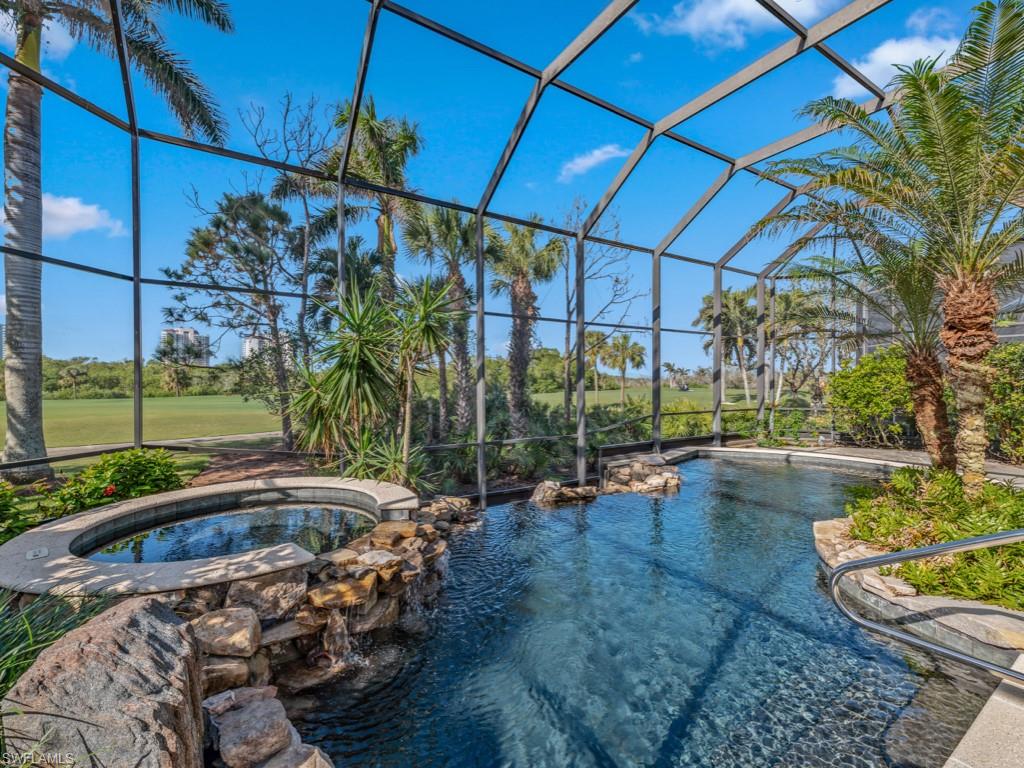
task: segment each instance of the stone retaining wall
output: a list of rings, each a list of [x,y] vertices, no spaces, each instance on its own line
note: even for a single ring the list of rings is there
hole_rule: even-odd
[[[473,521],[477,514],[465,499],[441,498],[419,511],[416,520],[385,521],[341,549],[321,554],[306,564],[239,580],[125,599],[44,651],[2,704],[9,750],[74,756],[72,765],[102,764],[111,768],[199,768],[213,756],[228,768],[330,768],[331,760],[318,749],[302,742],[277,694],[294,695],[344,674],[356,666],[355,646],[369,648],[377,631],[423,623],[422,612],[439,592],[448,561],[446,536]]]
[[[881,574],[876,567],[851,573],[839,583],[843,596],[862,608],[866,608],[885,620],[898,623],[901,629],[937,643],[1002,666],[1010,667],[1024,650],[1024,613],[977,602],[941,597],[920,595],[911,584],[895,576]],[[883,554],[883,550],[849,536],[851,518],[838,518],[814,523],[815,544],[822,567],[827,573],[837,564]]]

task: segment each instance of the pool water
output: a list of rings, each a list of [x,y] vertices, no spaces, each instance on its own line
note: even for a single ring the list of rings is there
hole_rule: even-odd
[[[683,463],[684,487],[675,497],[603,496],[593,503],[546,510],[525,502],[490,508],[481,527],[453,539],[446,586],[423,634],[379,636],[359,673],[318,690],[318,705],[297,724],[305,739],[319,745],[341,766],[703,766],[708,768],[892,766],[923,768],[942,765],[994,687],[993,682],[872,638],[839,615],[828,599],[818,573],[811,523],[842,514],[845,489],[866,479],[844,472],[714,459]]]
[[[178,521],[130,536],[89,555],[89,559],[97,561],[132,563],[180,561],[237,554],[285,543],[294,543],[315,554],[340,548],[347,542],[370,531],[375,523],[371,518],[353,509],[335,506],[316,506],[293,504],[278,504],[238,509]]]

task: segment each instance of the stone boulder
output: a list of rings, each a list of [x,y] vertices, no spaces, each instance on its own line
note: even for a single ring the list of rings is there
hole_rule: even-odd
[[[202,659],[201,673],[203,696],[208,697],[226,690],[248,684],[250,676],[250,667],[247,659],[239,657],[221,656],[208,656]]]
[[[70,753],[78,765],[132,766],[136,768],[203,768],[203,719],[198,647],[191,627],[154,596],[127,599],[63,637],[41,653],[35,663],[20,678],[2,703],[3,711],[16,711],[4,718],[8,751]]]
[[[298,607],[305,599],[307,580],[307,573],[305,567],[298,567],[244,580],[233,582],[228,590],[225,607],[245,606],[253,609],[261,621],[281,619]]]
[[[457,522],[465,523],[471,522],[477,518],[477,513],[469,499],[451,496],[443,496],[435,499],[420,509],[420,519],[429,522],[442,521],[446,523]]]
[[[352,634],[360,634],[391,625],[398,621],[401,607],[398,597],[380,597],[374,606],[364,614],[353,616],[349,623],[349,629]]]
[[[228,768],[253,768],[290,746],[292,727],[281,702],[275,698],[256,698],[235,709],[231,709],[213,718],[217,731],[217,741],[221,759]]]
[[[387,550],[372,550],[359,556],[357,563],[370,567],[377,573],[379,582],[388,582],[398,572],[404,562],[402,557]]]
[[[211,612],[192,620],[191,624],[201,651],[208,655],[249,657],[259,649],[261,637],[259,620],[255,611],[247,606],[236,608],[227,608]]]
[[[368,573],[361,578],[346,577],[310,589],[308,593],[308,600],[315,608],[348,608],[367,603],[376,598],[377,572],[368,568]]]
[[[535,489],[531,497],[531,501],[538,504],[548,506],[563,503],[594,500],[598,494],[598,489],[593,486],[563,486],[557,481],[542,481]]]

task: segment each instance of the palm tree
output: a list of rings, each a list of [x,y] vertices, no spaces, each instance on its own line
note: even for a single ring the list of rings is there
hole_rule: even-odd
[[[60,371],[60,380],[63,386],[70,387],[73,392],[73,399],[77,399],[77,393],[79,384],[89,376],[86,367],[70,366]]]
[[[529,365],[534,323],[537,313],[534,284],[550,281],[559,267],[564,256],[565,244],[563,238],[551,237],[542,246],[537,243],[537,230],[528,226],[504,223],[507,239],[500,243],[491,256],[490,263],[495,276],[491,285],[492,294],[508,294],[513,317],[509,346],[509,375],[507,396],[512,437],[525,437],[528,432],[529,399],[527,389],[527,370]],[[530,219],[538,223],[540,218],[535,215]]]
[[[1018,207],[1024,195],[1024,152],[1021,141],[1020,106],[1024,99],[1024,9],[1020,0],[1000,0],[979,5],[963,39],[946,68],[935,58],[900,68],[893,82],[902,96],[883,119],[873,118],[851,100],[827,98],[810,103],[803,113],[848,132],[853,144],[806,159],[776,161],[771,172],[801,176],[812,194],[851,201],[862,209],[865,218],[902,243],[917,242],[926,255],[942,296],[943,325],[939,335],[946,352],[958,413],[957,460],[968,495],[979,494],[984,483],[987,442],[985,411],[991,370],[985,359],[997,340],[994,328],[999,292],[1019,285],[1024,277],[1024,260],[1019,256],[1007,264],[1006,252],[1024,238],[1024,214]],[[805,221],[832,223],[830,209],[804,205]]]
[[[757,308],[752,302],[757,287],[751,286],[741,290],[725,289],[722,293],[722,340],[726,364],[733,360],[741,373],[746,403],[750,404],[750,392],[748,372],[748,362],[754,351],[754,343],[757,321]],[[695,322],[711,333],[714,329],[714,316],[713,295],[709,294],[703,297],[702,306]],[[710,350],[714,344],[713,336],[704,341],[704,351]],[[722,386],[724,394],[724,376]]]
[[[599,405],[600,397],[600,377],[598,364],[607,350],[608,335],[600,331],[585,331],[585,350],[584,355],[588,365],[594,370],[594,385],[595,403]]]
[[[645,363],[645,347],[637,342],[633,342],[629,334],[623,333],[614,336],[608,345],[607,349],[602,357],[602,362],[620,372],[620,406],[625,407],[625,387],[626,373],[629,368],[640,369]]]
[[[455,371],[454,431],[461,435],[469,431],[472,419],[472,396],[473,388],[470,363],[468,317],[465,313],[469,305],[470,294],[462,268],[473,261],[475,252],[475,218],[447,208],[432,206],[415,209],[403,225],[403,238],[411,256],[419,256],[430,262],[438,259],[445,269],[453,311],[464,314],[452,327],[450,349]],[[485,223],[485,257],[493,257],[496,251],[495,234],[489,225]],[[442,417],[441,436],[445,435],[447,426]],[[445,394],[442,390],[442,407]]]
[[[901,347],[906,358],[906,375],[913,404],[915,422],[933,466],[954,470],[956,458],[945,397],[939,338],[942,320],[937,279],[929,257],[918,242],[905,243],[888,237],[863,220],[858,210],[847,207],[847,216],[841,234],[852,244],[855,256],[850,258],[812,256],[790,270],[790,277],[811,280],[828,286],[837,298],[850,303],[859,302],[889,327],[867,330],[869,334],[890,338]],[[846,340],[858,343],[862,330],[856,327],[858,320],[847,311],[816,306],[810,311],[809,323],[822,320],[857,329]],[[773,226],[785,226],[785,219],[780,217]],[[823,201],[818,205],[831,205]]]
[[[422,364],[445,350],[450,342],[450,328],[453,322],[461,319],[452,315],[463,310],[453,310],[454,301],[450,296],[450,284],[438,285],[427,278],[416,285],[400,282],[397,306],[399,341],[398,362],[400,380],[402,423],[402,458],[406,479],[409,474],[412,428],[412,410],[416,374]]]
[[[677,366],[670,362],[665,362],[662,366],[668,376],[670,386],[675,387],[679,387],[685,384],[685,379],[691,373],[686,367]]]
[[[411,157],[419,153],[423,142],[417,125],[403,117],[379,116],[373,98],[368,95],[363,101],[356,124],[348,170],[348,176],[373,184],[396,189],[408,189],[406,167]],[[386,299],[395,296],[395,259],[398,249],[395,227],[415,214],[416,204],[383,192],[353,188],[347,191],[352,198],[366,202],[365,210],[374,216],[377,233],[376,247],[385,279],[381,286]],[[313,229],[315,237],[332,230],[336,221],[336,205],[323,210]],[[347,130],[352,120],[351,102],[346,102],[339,110],[335,122],[338,129]],[[321,170],[336,178],[340,157],[336,149],[328,157]],[[335,182],[330,182],[319,189],[323,194],[334,188]],[[360,210],[346,210],[346,217],[358,218]]]
[[[163,97],[188,136],[197,135],[217,144],[224,142],[227,126],[211,95],[181,56],[169,48],[159,29],[160,14],[175,12],[228,33],[233,28],[227,5],[219,0],[155,0],[122,4],[125,40],[130,60],[154,90]],[[7,422],[4,461],[13,461],[46,455],[42,427],[42,373],[41,262],[5,253],[6,308],[5,375]],[[42,253],[41,111],[42,88],[28,78],[11,71],[9,76],[4,133],[4,212],[6,220],[5,243],[9,247],[35,253]],[[15,60],[35,72],[41,71],[41,53],[45,25],[60,24],[76,40],[105,55],[115,56],[116,50],[107,4],[88,0],[21,0],[0,4],[0,11],[15,31]],[[48,466],[38,465],[4,473],[13,479],[26,481],[50,475]]]

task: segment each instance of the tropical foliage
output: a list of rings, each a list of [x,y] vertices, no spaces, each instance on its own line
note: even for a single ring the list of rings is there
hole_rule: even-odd
[[[988,362],[993,372],[991,393],[987,406],[987,419],[994,450],[1000,457],[1018,464],[1024,463],[1024,344],[1014,343],[999,346],[989,354]]]
[[[964,480],[949,470],[898,469],[881,488],[872,487],[861,490],[848,507],[853,523],[850,535],[892,550],[911,548],[1010,530],[1024,528],[1024,491],[1003,484],[985,483],[977,495],[967,496]],[[1024,545],[1017,544],[962,553],[947,557],[904,563],[895,572],[925,594],[940,594],[987,602],[1018,610],[1024,610]]]
[[[908,381],[906,356],[901,348],[895,346],[863,356],[858,364],[845,366],[830,377],[828,387],[828,398],[838,429],[859,445],[895,447],[900,446],[905,435],[905,421],[913,411],[912,388]]]
[[[211,95],[183,57],[169,47],[161,30],[162,14],[175,13],[228,33],[234,27],[226,4],[218,0],[189,0],[181,2],[123,3],[125,42],[130,62],[165,101],[188,137],[197,136],[219,144],[226,138],[226,123]],[[42,345],[41,290],[42,262],[6,253],[4,258],[7,338],[18,342],[7,346],[5,373],[7,424],[4,461],[12,461],[46,455],[42,426]],[[7,246],[32,253],[42,253],[41,88],[28,78],[11,71],[7,91],[4,136],[4,239]],[[40,73],[44,34],[48,26],[58,22],[73,39],[106,56],[116,55],[108,4],[57,0],[46,2],[9,2],[0,4],[0,13],[14,33],[16,61],[34,71]],[[27,481],[50,474],[47,464],[6,471],[9,477]]]
[[[771,172],[794,175],[812,196],[781,216],[793,223],[822,225],[845,238],[848,213],[906,247],[921,248],[941,295],[942,325],[939,335],[946,353],[958,413],[957,460],[969,494],[980,494],[985,478],[984,464],[988,438],[984,417],[992,373],[985,359],[997,342],[994,327],[1000,291],[1018,287],[1024,277],[1024,261],[1018,256],[1007,261],[1006,254],[1024,238],[1024,215],[1017,206],[1024,192],[1024,147],[1021,142],[1021,105],[1024,101],[1024,8],[1018,0],[981,3],[963,39],[946,67],[937,59],[925,59],[900,68],[892,83],[901,96],[883,118],[873,116],[851,100],[828,97],[809,104],[803,115],[844,130],[853,143],[806,158],[772,162]]]
[[[71,514],[90,508],[123,500],[181,488],[183,484],[170,453],[166,450],[135,449],[102,455],[100,459],[44,497],[39,507],[46,515],[61,516]]]

